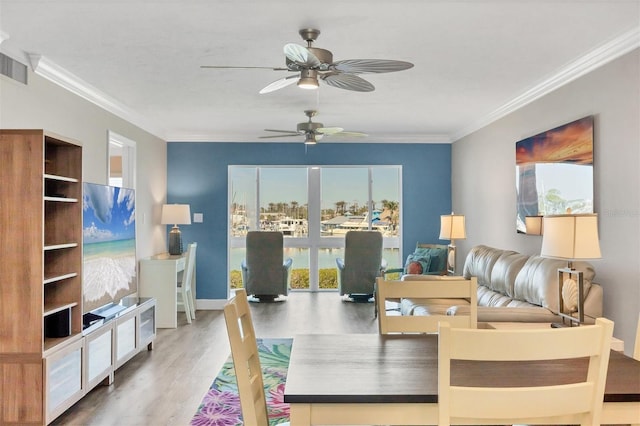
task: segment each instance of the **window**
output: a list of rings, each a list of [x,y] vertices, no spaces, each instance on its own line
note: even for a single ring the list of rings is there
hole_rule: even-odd
[[[229,198],[230,202],[229,237],[229,274],[232,288],[242,287],[240,265],[245,255],[244,237],[249,230],[275,230],[283,232],[285,239],[285,257],[293,258],[291,282],[292,290],[337,290],[336,258],[344,255],[344,234],[350,230],[377,230],[384,235],[384,257],[390,265],[398,265],[400,261],[400,238],[401,166],[326,166],[320,167],[298,166],[267,166],[263,167],[247,166],[229,166]]]
[[[112,186],[122,187],[135,189],[136,178],[136,142],[109,130],[108,135],[108,184]]]

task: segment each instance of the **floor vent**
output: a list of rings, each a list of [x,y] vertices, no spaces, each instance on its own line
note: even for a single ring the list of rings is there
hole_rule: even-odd
[[[4,75],[8,77],[24,84],[27,84],[27,66],[9,57],[4,54],[0,53],[0,74]]]

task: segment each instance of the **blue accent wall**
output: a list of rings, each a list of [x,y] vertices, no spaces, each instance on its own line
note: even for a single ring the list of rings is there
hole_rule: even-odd
[[[451,144],[406,144],[328,143],[307,147],[301,143],[229,143],[169,142],[167,146],[167,202],[190,204],[192,213],[204,213],[204,222],[181,226],[184,245],[193,241],[198,241],[197,297],[201,299],[227,299],[227,285],[228,165],[401,165],[403,170],[402,181],[403,187],[402,224],[403,258],[414,250],[416,242],[433,243],[449,243],[438,240],[440,215],[451,213]]]

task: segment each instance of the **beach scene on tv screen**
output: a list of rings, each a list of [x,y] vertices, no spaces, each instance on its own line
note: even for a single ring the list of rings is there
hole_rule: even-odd
[[[84,312],[89,312],[112,302],[117,302],[123,297],[137,291],[135,236],[135,192],[130,189],[87,183],[83,184],[83,255],[84,259],[83,282]]]

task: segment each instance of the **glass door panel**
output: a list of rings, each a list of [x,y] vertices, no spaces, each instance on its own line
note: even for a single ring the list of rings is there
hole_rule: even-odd
[[[298,237],[306,238],[308,234],[308,215],[307,211],[308,201],[307,169],[303,167],[290,168],[284,167],[260,168],[259,174],[260,218],[260,229],[265,230],[283,231],[285,238]]]
[[[229,171],[229,182],[230,218],[229,222],[230,230],[230,237],[242,237],[242,242],[248,230],[256,230],[257,214],[257,168],[253,167],[231,167]]]
[[[368,168],[364,167],[326,167],[321,169],[321,237],[338,237],[342,239],[348,230],[366,230],[370,228],[368,223],[369,175]]]

